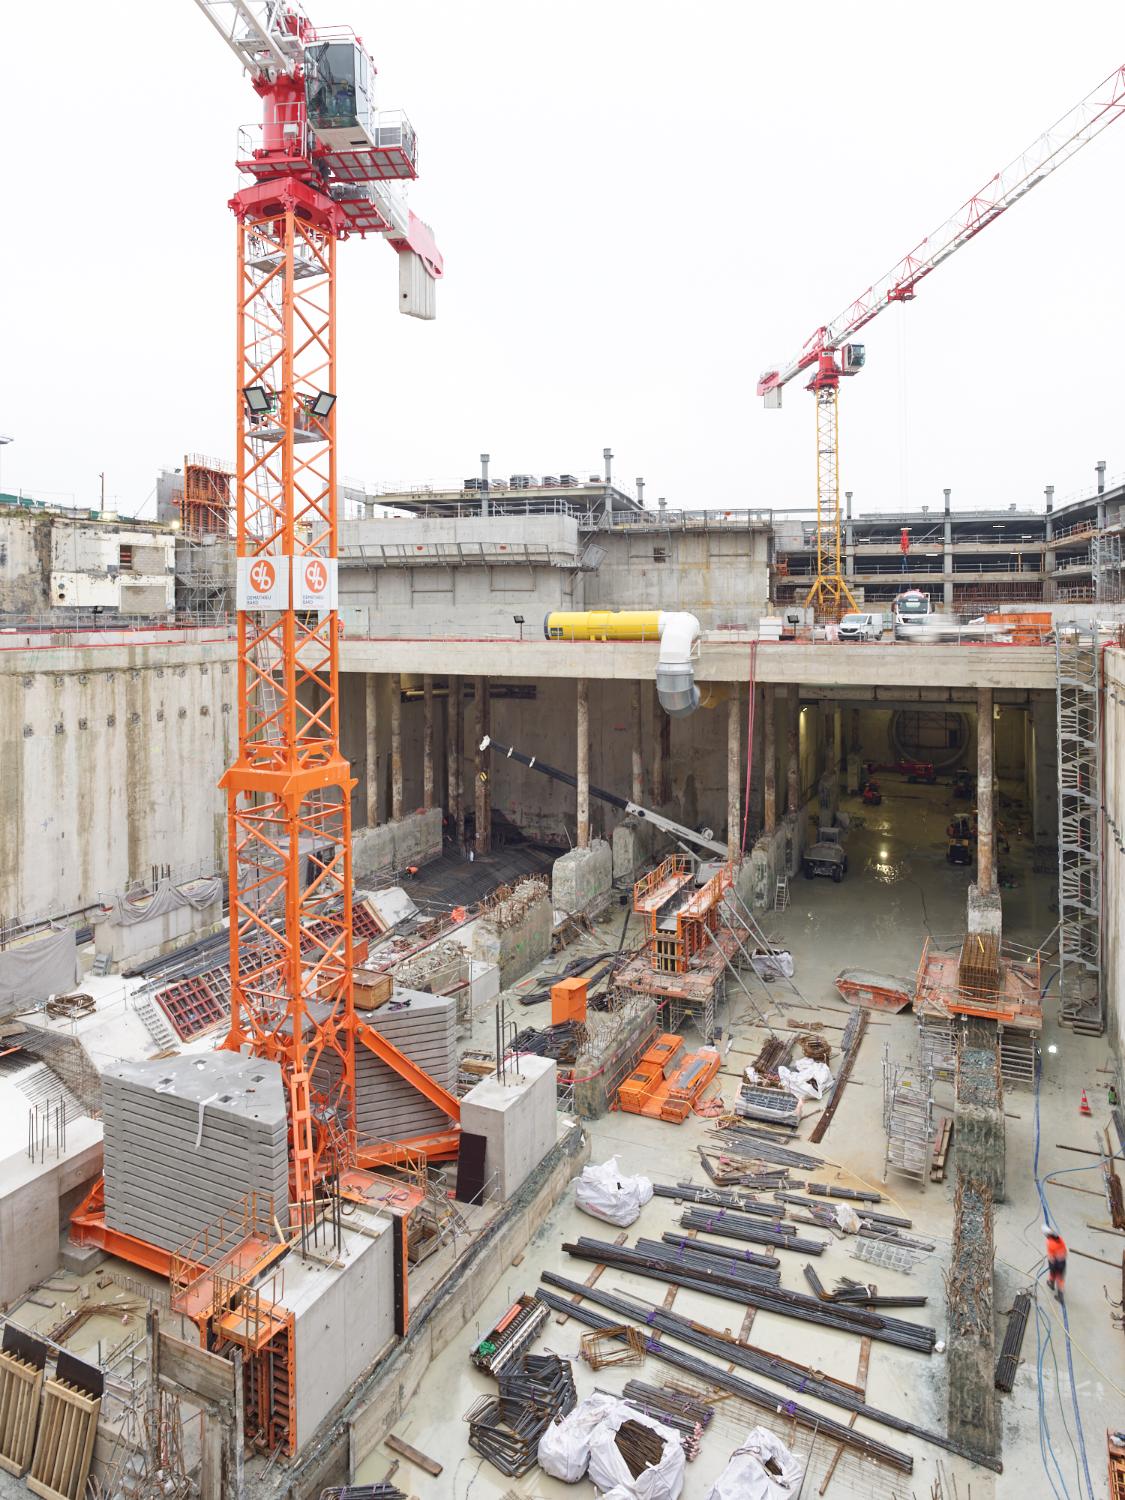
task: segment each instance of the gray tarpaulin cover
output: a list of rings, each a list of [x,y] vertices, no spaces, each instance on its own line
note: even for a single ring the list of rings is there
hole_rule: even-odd
[[[56,994],[71,991],[79,980],[76,934],[73,929],[56,930],[25,944],[0,952],[0,1015],[11,1014]]]
[[[111,921],[116,925],[133,925],[163,915],[186,905],[201,910],[222,899],[223,881],[218,877],[193,881],[179,887],[173,886],[170,880],[162,880],[153,894],[135,901],[117,894],[113,899]]]

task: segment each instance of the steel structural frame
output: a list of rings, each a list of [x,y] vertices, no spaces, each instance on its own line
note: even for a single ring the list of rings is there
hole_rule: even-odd
[[[1082,1030],[1103,1031],[1105,1023],[1103,987],[1101,981],[1101,714],[1100,687],[1101,653],[1096,629],[1057,622],[1056,642],[1059,830],[1059,919],[1060,1019]]]
[[[339,227],[334,203],[292,179],[272,184],[268,200],[252,190],[231,200],[238,222],[236,556],[270,560],[266,569],[293,579],[284,609],[237,612],[238,758],[220,782],[228,794],[231,936],[231,1023],[224,1045],[279,1062],[289,1109],[291,1191],[297,1223],[311,1213],[315,1181],[341,1147],[354,1160],[355,1144],[350,791],[354,783],[340,747],[337,609],[301,613],[294,608],[297,571],[310,556],[321,560],[329,578],[338,547],[334,409],[323,419],[312,417],[308,404],[318,392],[335,392],[336,243]],[[265,417],[251,416],[243,392],[250,387],[265,388],[271,409]],[[340,1057],[333,1084],[312,1083],[326,1048]]]

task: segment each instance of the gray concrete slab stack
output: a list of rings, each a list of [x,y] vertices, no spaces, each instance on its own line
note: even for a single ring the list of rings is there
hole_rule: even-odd
[[[456,1023],[456,999],[397,987],[390,1002],[373,1012],[359,1013],[359,1018],[387,1040],[452,1094],[457,1070]],[[411,1137],[448,1129],[449,1117],[359,1041],[355,1049],[357,1129],[360,1143]],[[314,1086],[321,1087],[339,1071],[335,1054],[326,1054],[314,1075]]]
[[[174,1252],[221,1216],[239,1208],[249,1192],[273,1198],[277,1214],[284,1221],[288,1187],[287,1116],[280,1069],[278,1064],[219,1050],[204,1056],[183,1056],[151,1062],[125,1062],[112,1065],[102,1075],[106,1225]]]

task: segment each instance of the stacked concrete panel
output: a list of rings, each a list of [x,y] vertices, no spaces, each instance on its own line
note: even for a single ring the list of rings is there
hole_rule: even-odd
[[[396,987],[391,1000],[375,1012],[364,1013],[360,1018],[452,1094],[457,1070],[455,998]],[[450,1118],[358,1040],[355,1051],[356,1070],[357,1132],[360,1143],[406,1138],[446,1130]],[[338,1065],[334,1054],[326,1054],[313,1078],[317,1088],[337,1073]]]
[[[152,1062],[114,1064],[102,1074],[106,1225],[171,1251],[182,1247],[204,1228],[239,1207],[249,1192],[273,1198],[277,1214],[283,1221],[288,1186],[287,1115],[279,1065],[229,1052],[214,1052],[202,1057],[183,1056]]]

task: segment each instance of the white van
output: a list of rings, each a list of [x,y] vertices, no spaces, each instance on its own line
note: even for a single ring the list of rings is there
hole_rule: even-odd
[[[879,641],[882,635],[884,626],[882,613],[862,612],[855,612],[844,615],[839,623],[838,634],[840,640],[865,641]]]

